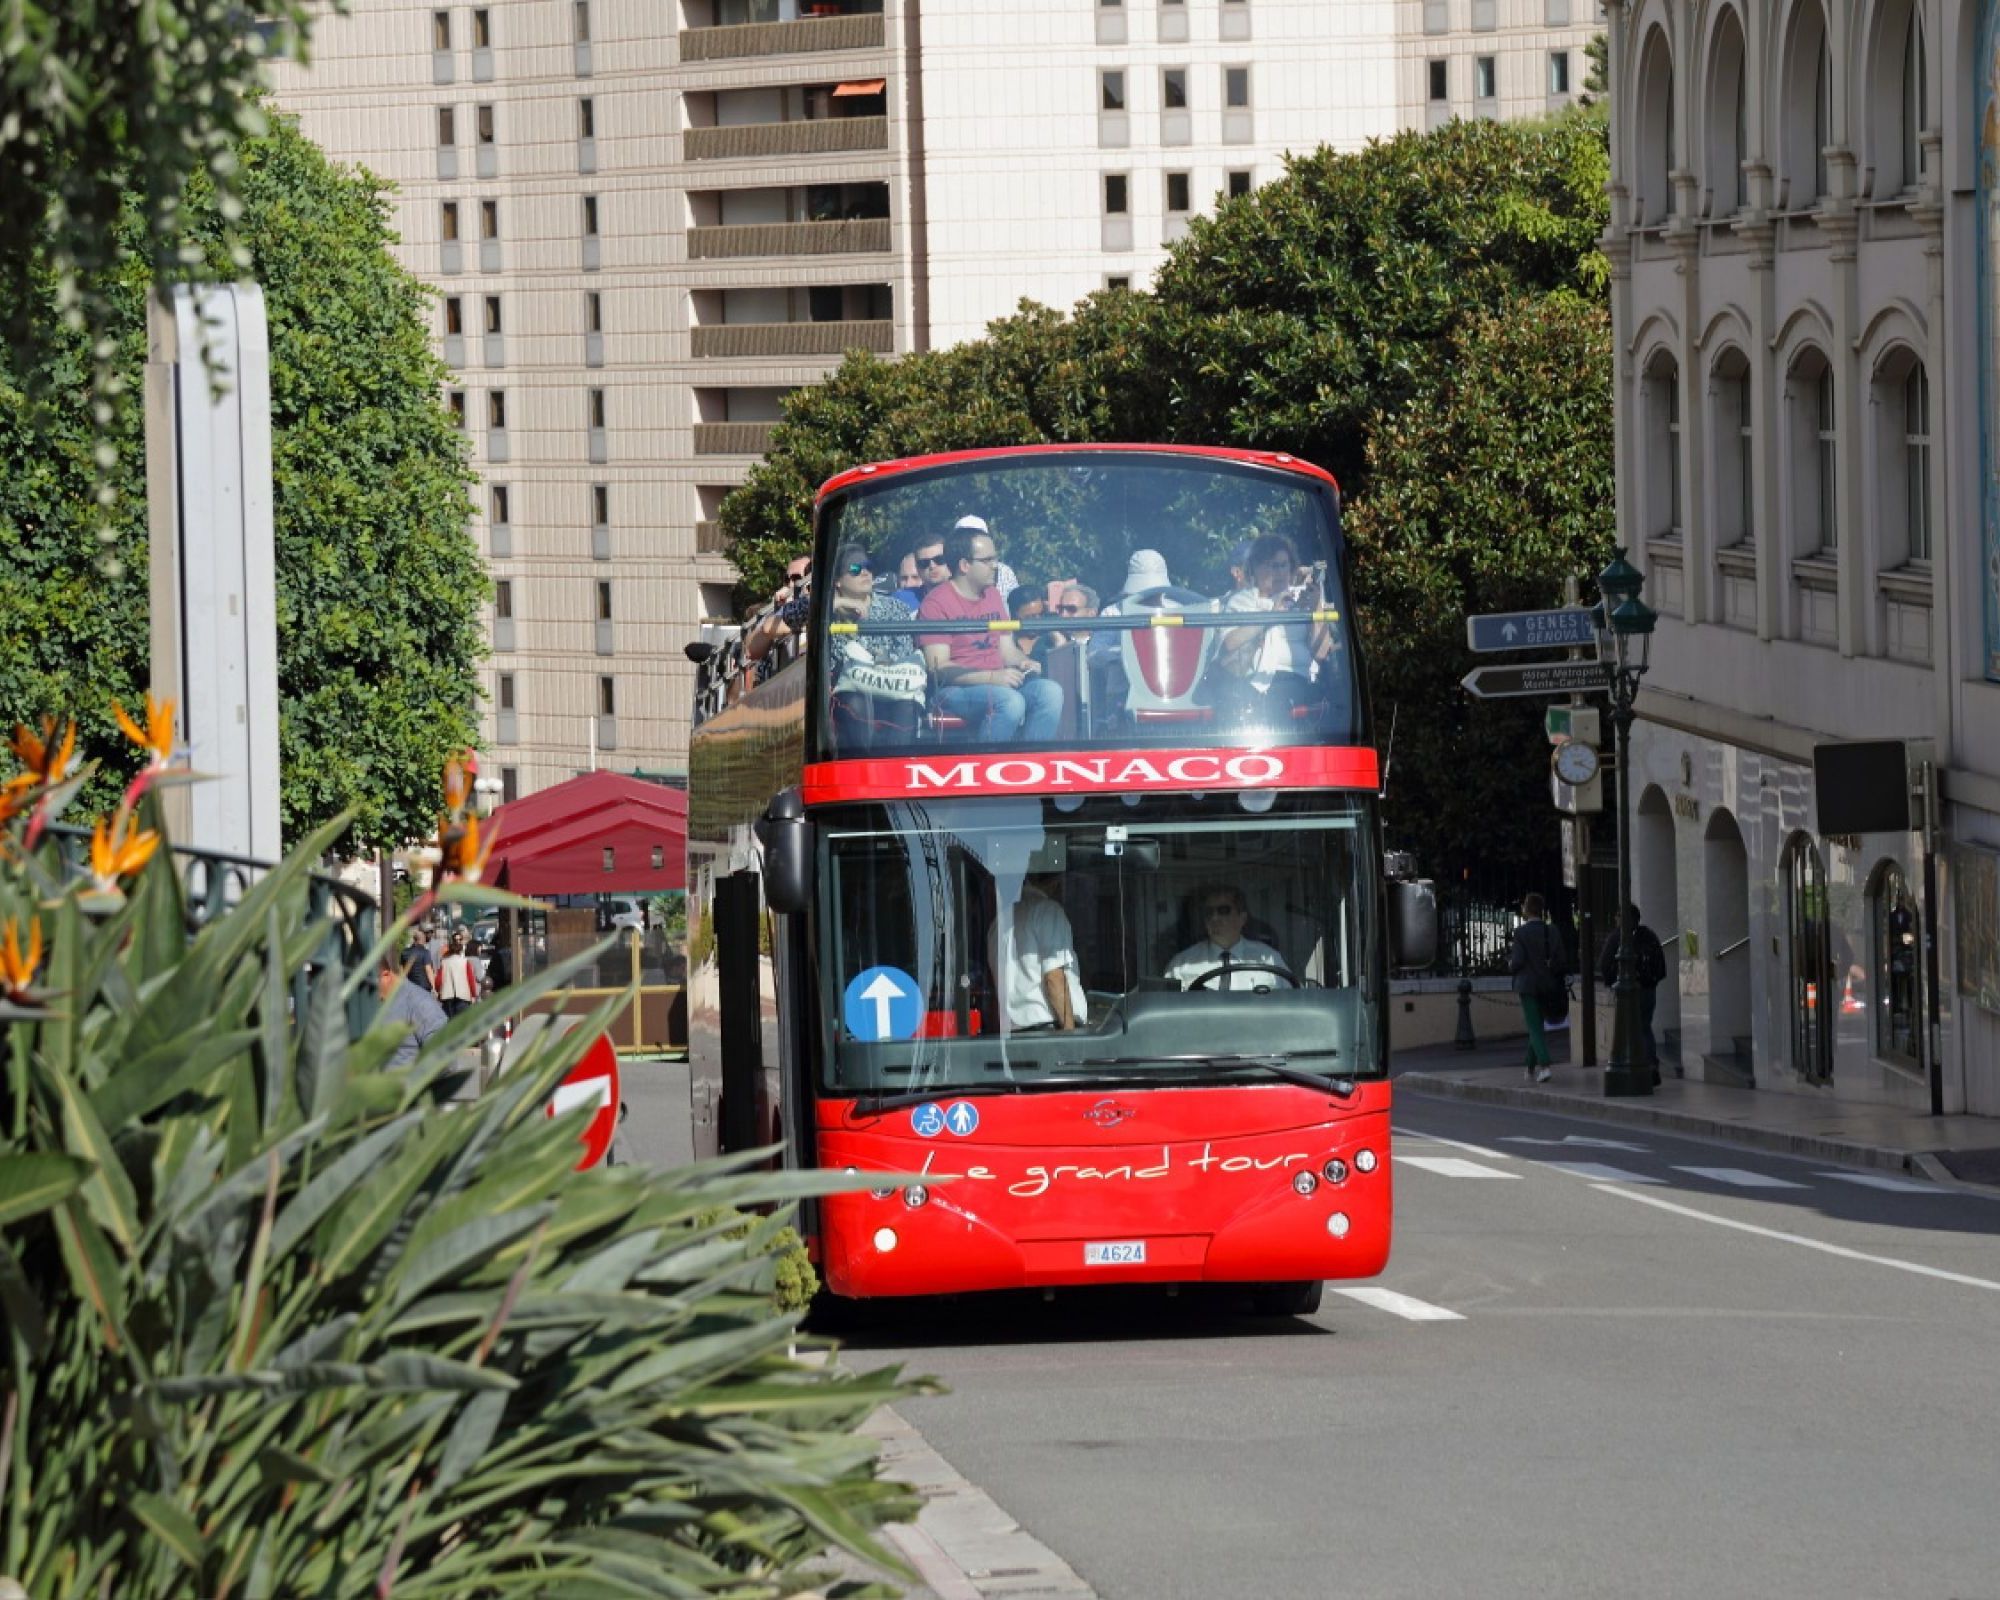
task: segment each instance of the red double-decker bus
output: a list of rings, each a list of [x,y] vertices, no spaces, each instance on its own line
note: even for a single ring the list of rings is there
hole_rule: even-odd
[[[689,760],[690,1040],[696,1082],[719,1086],[721,1147],[781,1144],[787,1164],[922,1178],[835,1196],[808,1208],[808,1238],[830,1291],[853,1298],[1130,1282],[1243,1284],[1274,1312],[1313,1309],[1324,1280],[1377,1274],[1392,1235],[1384,883],[1377,825],[1377,759],[1346,591],[1338,489],[1329,474],[1283,453],[1086,445],[983,451],[867,465],[829,480],[817,495],[810,602],[757,634],[776,649],[753,665],[737,643],[704,654]]]

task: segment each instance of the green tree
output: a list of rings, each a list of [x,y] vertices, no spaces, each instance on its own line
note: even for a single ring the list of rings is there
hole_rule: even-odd
[[[392,260],[385,186],[372,176],[336,167],[289,122],[235,147],[243,214],[231,225],[219,190],[198,174],[182,207],[189,240],[220,273],[240,240],[265,291],[270,318],[283,815],[288,840],[350,807],[356,815],[349,846],[404,842],[428,832],[443,759],[475,738],[479,615],[488,580],[465,523],[471,509],[462,440],[440,398],[446,373],[429,348],[427,290]],[[0,721],[53,712],[80,720],[84,753],[106,757],[119,747],[108,700],[142,701],[148,677],[146,530],[139,449],[120,451],[112,525],[121,561],[104,571],[92,503],[95,431],[86,387],[91,336],[57,326],[32,373],[0,369]],[[133,253],[109,300],[118,371],[135,384],[144,358],[145,302],[152,281],[139,243],[146,212],[136,200],[117,222]],[[45,271],[35,284],[40,312],[54,321],[57,282]],[[121,443],[136,447],[137,421],[122,413],[110,424]]]

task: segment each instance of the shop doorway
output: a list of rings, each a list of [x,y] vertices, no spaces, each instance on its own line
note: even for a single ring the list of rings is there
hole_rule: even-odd
[[[1682,1029],[1680,978],[1683,940],[1678,907],[1677,852],[1675,824],[1667,795],[1655,785],[1646,789],[1639,802],[1634,830],[1636,895],[1642,921],[1660,938],[1667,964],[1667,976],[1658,986],[1653,1031],[1665,1064],[1680,1066]]]
[[[1709,1041],[1703,1058],[1708,1080],[1748,1085],[1754,1082],[1748,856],[1737,821],[1726,809],[1712,810],[1704,836],[1705,957],[1710,1007]]]

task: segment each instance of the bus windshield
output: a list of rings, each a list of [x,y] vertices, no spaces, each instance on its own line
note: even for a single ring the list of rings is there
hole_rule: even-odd
[[[889,803],[821,812],[822,991],[840,999],[826,1014],[825,1092],[872,1097],[1104,1085],[1131,1086],[1253,1081],[1264,1071],[1341,1080],[1382,1074],[1376,859],[1366,800],[1264,792],[1215,799],[1180,795],[996,797]]]
[[[1352,637],[1342,586],[1337,496],[1328,482],[1294,471],[1197,455],[1104,453],[1028,455],[919,469],[860,483],[831,498],[822,519],[810,625],[822,634],[815,667],[813,748],[822,758],[917,748],[991,751],[1025,746],[1040,749],[1366,743]]]

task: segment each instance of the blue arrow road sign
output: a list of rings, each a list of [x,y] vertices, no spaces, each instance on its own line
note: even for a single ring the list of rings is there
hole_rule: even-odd
[[[913,1038],[923,1017],[921,990],[912,976],[894,967],[880,966],[864,970],[847,985],[843,1000],[843,1020],[848,1033],[856,1039],[872,1042]]]
[[[1591,611],[1579,608],[1565,608],[1538,611],[1476,615],[1467,617],[1468,647],[1482,653],[1597,645],[1598,637]]]

